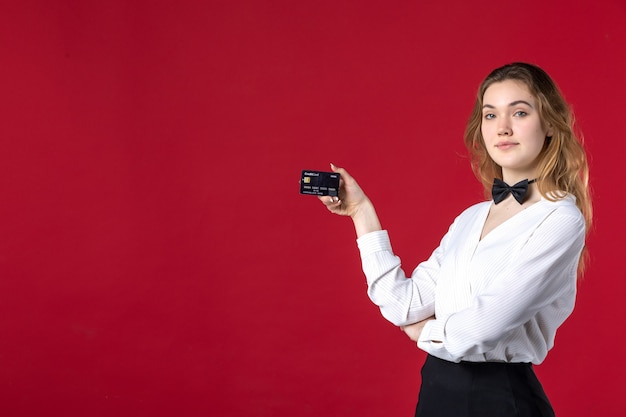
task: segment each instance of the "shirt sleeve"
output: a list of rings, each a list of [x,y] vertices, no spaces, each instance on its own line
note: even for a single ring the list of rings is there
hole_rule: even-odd
[[[408,325],[425,319],[434,315],[435,309],[435,288],[440,265],[448,239],[454,226],[454,223],[442,240],[439,247],[433,252],[429,259],[417,266],[409,280],[402,268],[400,258],[394,255],[387,231],[377,231],[366,234],[356,240],[361,254],[362,266],[368,285],[368,295],[372,302],[378,306],[384,318],[398,326]]]
[[[561,214],[557,208],[533,232],[513,260],[494,260],[494,262],[507,262],[501,274],[477,295],[470,307],[443,317],[438,317],[425,325],[418,341],[418,347],[440,358],[456,362],[467,356],[488,352],[512,331],[523,326],[546,309],[554,311],[565,311],[565,318],[562,313],[542,316],[539,325],[554,329],[551,335],[573,309],[573,301],[570,307],[564,300],[575,290],[578,261],[584,244],[585,234],[585,224],[582,215],[575,215],[569,210]]]

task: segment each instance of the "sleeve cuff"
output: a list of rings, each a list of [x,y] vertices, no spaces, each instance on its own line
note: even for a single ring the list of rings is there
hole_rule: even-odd
[[[447,319],[437,319],[428,321],[425,325],[418,340],[418,347],[423,350],[430,351],[439,348],[443,348],[443,343],[445,336],[445,326]]]
[[[362,256],[370,255],[377,252],[386,251],[393,252],[391,246],[390,240],[388,234],[386,230],[381,230],[368,233],[362,236],[357,239],[357,244],[359,249]]]

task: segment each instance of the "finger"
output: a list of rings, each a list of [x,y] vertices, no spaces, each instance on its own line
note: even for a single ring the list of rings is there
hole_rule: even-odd
[[[348,174],[349,177],[349,175],[345,169],[337,166],[332,163],[330,163],[331,170],[336,173],[341,173],[339,174],[344,175]]]
[[[331,170],[334,172],[338,173],[342,176],[349,177],[351,178],[348,172],[343,168],[337,166],[332,163],[330,163]]]
[[[341,182],[352,185],[352,184],[357,183],[356,182],[352,176],[348,173],[348,171],[331,163],[330,166],[332,171],[340,174],[341,178]]]
[[[338,197],[334,196],[333,197],[329,196],[318,196],[319,200],[325,205],[327,206],[331,206],[336,205],[341,203]]]

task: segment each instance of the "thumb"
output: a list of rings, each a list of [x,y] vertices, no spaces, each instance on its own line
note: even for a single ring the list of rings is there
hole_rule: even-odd
[[[351,181],[352,181],[352,177],[349,174],[344,168],[338,167],[332,163],[330,163],[331,170],[336,173],[339,173],[344,181],[346,180]]]

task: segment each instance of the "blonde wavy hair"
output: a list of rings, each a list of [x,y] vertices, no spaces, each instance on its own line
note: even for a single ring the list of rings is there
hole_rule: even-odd
[[[483,81],[478,90],[474,107],[467,124],[464,139],[469,152],[474,173],[484,186],[485,194],[488,198],[494,178],[502,178],[502,170],[488,154],[481,131],[484,92],[493,84],[507,80],[514,80],[524,83],[537,101],[540,116],[544,126],[550,126],[553,132],[552,136],[546,138],[543,148],[539,156],[537,184],[540,194],[548,200],[553,201],[564,198],[568,193],[576,196],[576,204],[583,214],[586,224],[586,232],[590,230],[592,222],[592,206],[588,182],[589,170],[586,154],[582,142],[582,134],[576,125],[573,113],[558,87],[548,74],[538,66],[526,63],[517,62],[503,66],[492,71]],[[579,273],[583,273],[586,257],[586,248],[579,264]]]

